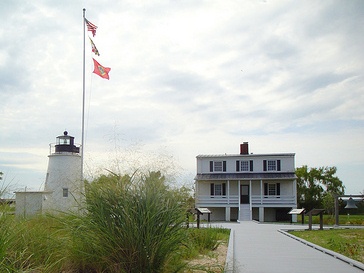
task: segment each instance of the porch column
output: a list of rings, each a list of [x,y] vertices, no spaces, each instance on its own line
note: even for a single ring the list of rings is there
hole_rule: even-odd
[[[241,194],[240,189],[240,185],[241,181],[239,179],[238,182],[238,220],[240,223],[240,206],[241,206],[240,202]]]
[[[294,197],[294,201],[297,207],[297,182],[295,179],[293,182],[293,193],[292,193]]]
[[[249,183],[249,199],[250,211],[252,217],[252,180],[250,180]]]
[[[227,204],[230,204],[230,180],[227,180],[227,193],[226,191],[227,197]]]
[[[263,197],[264,193],[263,184],[263,180],[260,180],[260,204],[263,204]]]
[[[264,207],[259,207],[259,222],[264,222]]]
[[[293,193],[295,206],[291,208],[293,209],[297,208],[297,181],[295,180],[293,180]],[[292,222],[296,223],[297,221],[297,215],[295,214],[293,215],[292,216]]]
[[[230,207],[226,207],[225,210],[226,210],[225,213],[225,221],[229,222],[231,218],[230,215]]]
[[[199,192],[198,183],[196,179],[195,181],[195,197],[196,195],[195,200],[194,208],[195,207],[197,207],[197,205],[199,197]]]

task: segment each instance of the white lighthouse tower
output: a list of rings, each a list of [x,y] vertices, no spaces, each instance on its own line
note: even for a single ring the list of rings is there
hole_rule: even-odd
[[[84,188],[82,180],[80,146],[76,146],[74,142],[74,137],[68,135],[66,130],[64,134],[56,138],[56,144],[50,144],[50,150],[48,166],[44,190],[46,192],[51,192],[43,202],[43,211],[66,211],[70,210],[73,211],[77,210],[84,195]]]

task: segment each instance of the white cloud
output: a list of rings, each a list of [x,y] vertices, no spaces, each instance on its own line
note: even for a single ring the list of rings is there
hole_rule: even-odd
[[[86,165],[91,170],[109,162],[115,146],[111,140],[119,137],[124,150],[131,143],[139,143],[138,150],[145,150],[149,161],[157,161],[155,155],[175,160],[181,171],[194,177],[196,155],[212,153],[238,153],[240,141],[248,141],[255,152],[296,152],[297,165],[336,165],[348,189],[354,191],[363,190],[350,178],[349,166],[355,165],[362,169],[364,162],[361,140],[363,134],[364,112],[362,105],[364,101],[363,53],[364,37],[361,33],[363,2],[359,1],[296,2],[292,1],[215,1],[211,2],[127,1],[117,2],[104,0],[87,3],[86,17],[98,27],[94,42],[102,55],[96,59],[104,66],[111,67],[110,81],[104,80],[91,73],[93,67],[89,44],[86,39]],[[59,2],[41,1],[36,2],[8,1],[0,7],[3,24],[0,34],[0,124],[3,132],[0,136],[1,172],[11,164],[14,175],[22,170],[37,173],[47,168],[48,144],[66,129],[81,143],[82,61],[82,5],[74,1]],[[358,182],[364,179],[364,171],[357,171]],[[22,184],[28,184],[28,179],[18,178]],[[43,178],[35,178],[35,183],[41,184]],[[22,160],[19,156],[22,152],[28,154]]]

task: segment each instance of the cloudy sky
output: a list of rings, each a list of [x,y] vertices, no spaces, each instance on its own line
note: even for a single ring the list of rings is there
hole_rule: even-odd
[[[86,7],[86,18],[98,27],[94,41],[101,55],[92,55],[90,44],[86,40],[85,170],[88,176],[94,176],[106,168],[123,172],[139,166],[147,168],[158,168],[177,175],[181,183],[192,183],[195,174],[196,154],[238,154],[240,142],[248,141],[251,153],[296,152],[296,166],[308,165],[309,167],[336,166],[338,176],[344,183],[347,194],[357,194],[364,190],[364,1],[283,1],[258,0],[234,1],[230,0],[206,1],[193,0],[179,1],[158,0],[148,1],[100,1],[3,0],[0,6],[0,115],[0,168],[7,182],[22,187],[42,189],[48,164],[49,144],[66,129],[81,144],[83,25],[82,9]],[[92,56],[104,66],[111,67],[110,81],[93,74]]]

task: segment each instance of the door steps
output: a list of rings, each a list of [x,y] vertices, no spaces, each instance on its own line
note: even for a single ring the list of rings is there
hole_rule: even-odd
[[[251,211],[250,208],[250,204],[241,204],[240,207],[239,220],[242,221],[251,221],[252,219]]]

